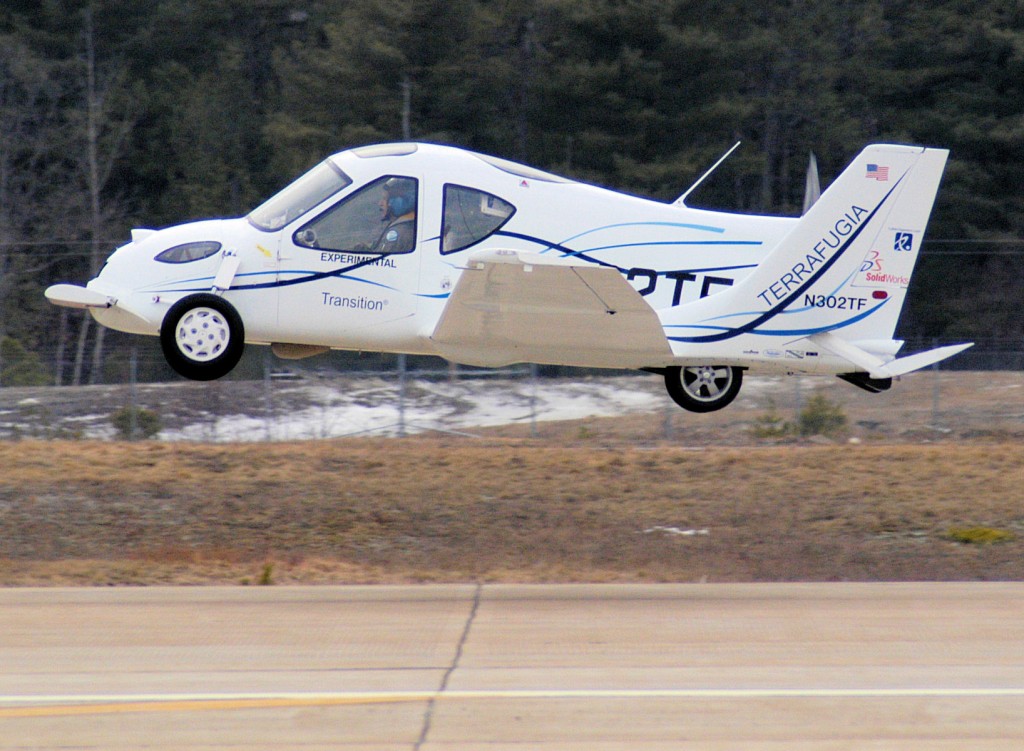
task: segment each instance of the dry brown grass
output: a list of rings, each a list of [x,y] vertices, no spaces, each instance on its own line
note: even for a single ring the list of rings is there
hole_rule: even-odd
[[[594,438],[555,445],[502,436],[478,441],[421,437],[276,444],[213,445],[152,443],[25,442],[0,444],[0,584],[258,583],[270,563],[272,583],[443,581],[590,581],[1020,579],[1024,573],[1024,446],[1014,443],[921,445],[789,446],[689,450],[673,446],[616,445]],[[947,539],[949,528],[983,526],[1017,532],[1016,539],[995,545],[965,545]],[[708,530],[708,534],[681,536],[655,527]]]

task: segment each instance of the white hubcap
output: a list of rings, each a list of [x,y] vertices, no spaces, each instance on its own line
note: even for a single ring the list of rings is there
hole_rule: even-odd
[[[230,328],[228,322],[219,311],[208,307],[198,307],[188,311],[180,320],[176,328],[176,342],[179,349],[186,357],[197,362],[209,362],[224,352],[230,340]]]

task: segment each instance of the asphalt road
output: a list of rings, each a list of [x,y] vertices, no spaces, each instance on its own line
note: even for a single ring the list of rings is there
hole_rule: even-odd
[[[1017,583],[907,584],[327,587],[78,589],[0,589],[0,749],[273,749],[546,751],[707,749],[722,750],[890,749],[929,750],[1024,749],[1024,584]]]

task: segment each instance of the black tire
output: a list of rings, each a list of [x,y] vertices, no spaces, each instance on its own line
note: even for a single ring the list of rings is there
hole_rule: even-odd
[[[700,413],[712,412],[723,408],[732,402],[738,394],[742,384],[743,369],[730,366],[721,366],[701,365],[699,366],[674,366],[666,368],[664,375],[667,390],[672,399],[681,407],[689,411]]]
[[[235,309],[222,298],[212,294],[201,293],[188,296],[171,306],[161,326],[160,337],[163,353],[169,365],[179,374],[192,380],[205,381],[218,379],[231,371],[238,363],[244,350],[244,328],[241,318]]]

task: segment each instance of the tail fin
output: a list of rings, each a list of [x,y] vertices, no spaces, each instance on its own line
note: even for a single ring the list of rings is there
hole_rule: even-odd
[[[892,356],[892,340],[948,154],[946,150],[894,145],[871,145],[862,151],[756,270],[731,289],[664,313],[663,320],[677,356],[691,351],[688,345],[730,341],[741,349],[755,344],[750,338],[775,337],[773,344],[824,334]]]

